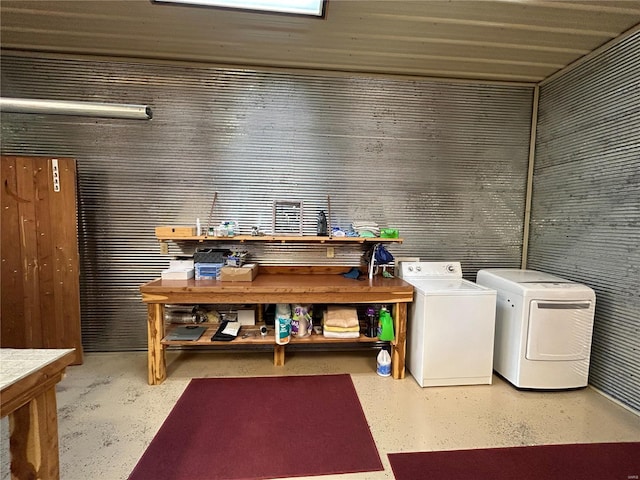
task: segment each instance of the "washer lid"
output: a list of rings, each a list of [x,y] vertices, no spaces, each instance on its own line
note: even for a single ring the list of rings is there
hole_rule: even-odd
[[[421,292],[427,294],[479,294],[495,294],[495,291],[487,287],[482,286],[464,279],[443,279],[405,278],[404,280],[412,285]]]

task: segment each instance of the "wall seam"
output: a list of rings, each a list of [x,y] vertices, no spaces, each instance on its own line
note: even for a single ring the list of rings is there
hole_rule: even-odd
[[[539,107],[539,86],[534,87],[532,106],[532,114],[530,139],[527,178],[527,182],[525,198],[525,209],[523,223],[523,236],[522,251],[521,268],[525,270],[527,263],[531,212],[533,181],[533,175],[535,163],[535,151],[537,135],[538,109]]]

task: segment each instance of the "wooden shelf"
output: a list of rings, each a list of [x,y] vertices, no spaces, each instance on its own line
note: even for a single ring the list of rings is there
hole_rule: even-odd
[[[273,327],[268,327],[268,332],[266,336],[262,336],[259,331],[259,325],[251,326],[243,325],[240,330],[238,337],[231,341],[217,341],[213,342],[211,338],[218,329],[219,324],[211,324],[205,323],[200,325],[208,328],[199,339],[194,341],[176,341],[163,339],[161,343],[168,346],[187,346],[220,345],[276,345]],[[339,343],[376,343],[380,341],[377,337],[367,337],[361,334],[359,338],[341,339],[325,337],[314,332],[311,336],[299,337],[292,336],[289,344],[316,344]],[[167,325],[166,334],[170,333],[172,329],[181,325]],[[247,337],[243,336],[248,333]]]
[[[266,235],[262,236],[238,235],[231,237],[216,237],[203,235],[199,236],[156,236],[160,242],[171,241],[226,242],[237,242],[241,243],[250,242],[294,243],[345,244],[386,243],[403,243],[403,238],[359,237],[335,237],[313,236],[282,236]]]

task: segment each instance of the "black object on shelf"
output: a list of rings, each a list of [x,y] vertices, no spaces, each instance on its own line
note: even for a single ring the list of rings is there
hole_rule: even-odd
[[[322,210],[320,210],[318,214],[317,221],[317,236],[328,236],[328,231],[326,213]]]
[[[227,255],[231,253],[229,249],[217,249],[210,248],[206,249],[200,249],[194,252],[193,257],[194,263],[224,263]]]

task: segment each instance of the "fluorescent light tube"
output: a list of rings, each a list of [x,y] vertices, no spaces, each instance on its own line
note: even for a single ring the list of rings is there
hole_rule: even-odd
[[[137,119],[148,120],[153,117],[151,107],[144,105],[118,104],[111,104],[91,102],[46,100],[7,98],[0,98],[0,111],[12,113],[43,114],[68,115],[125,119]]]

